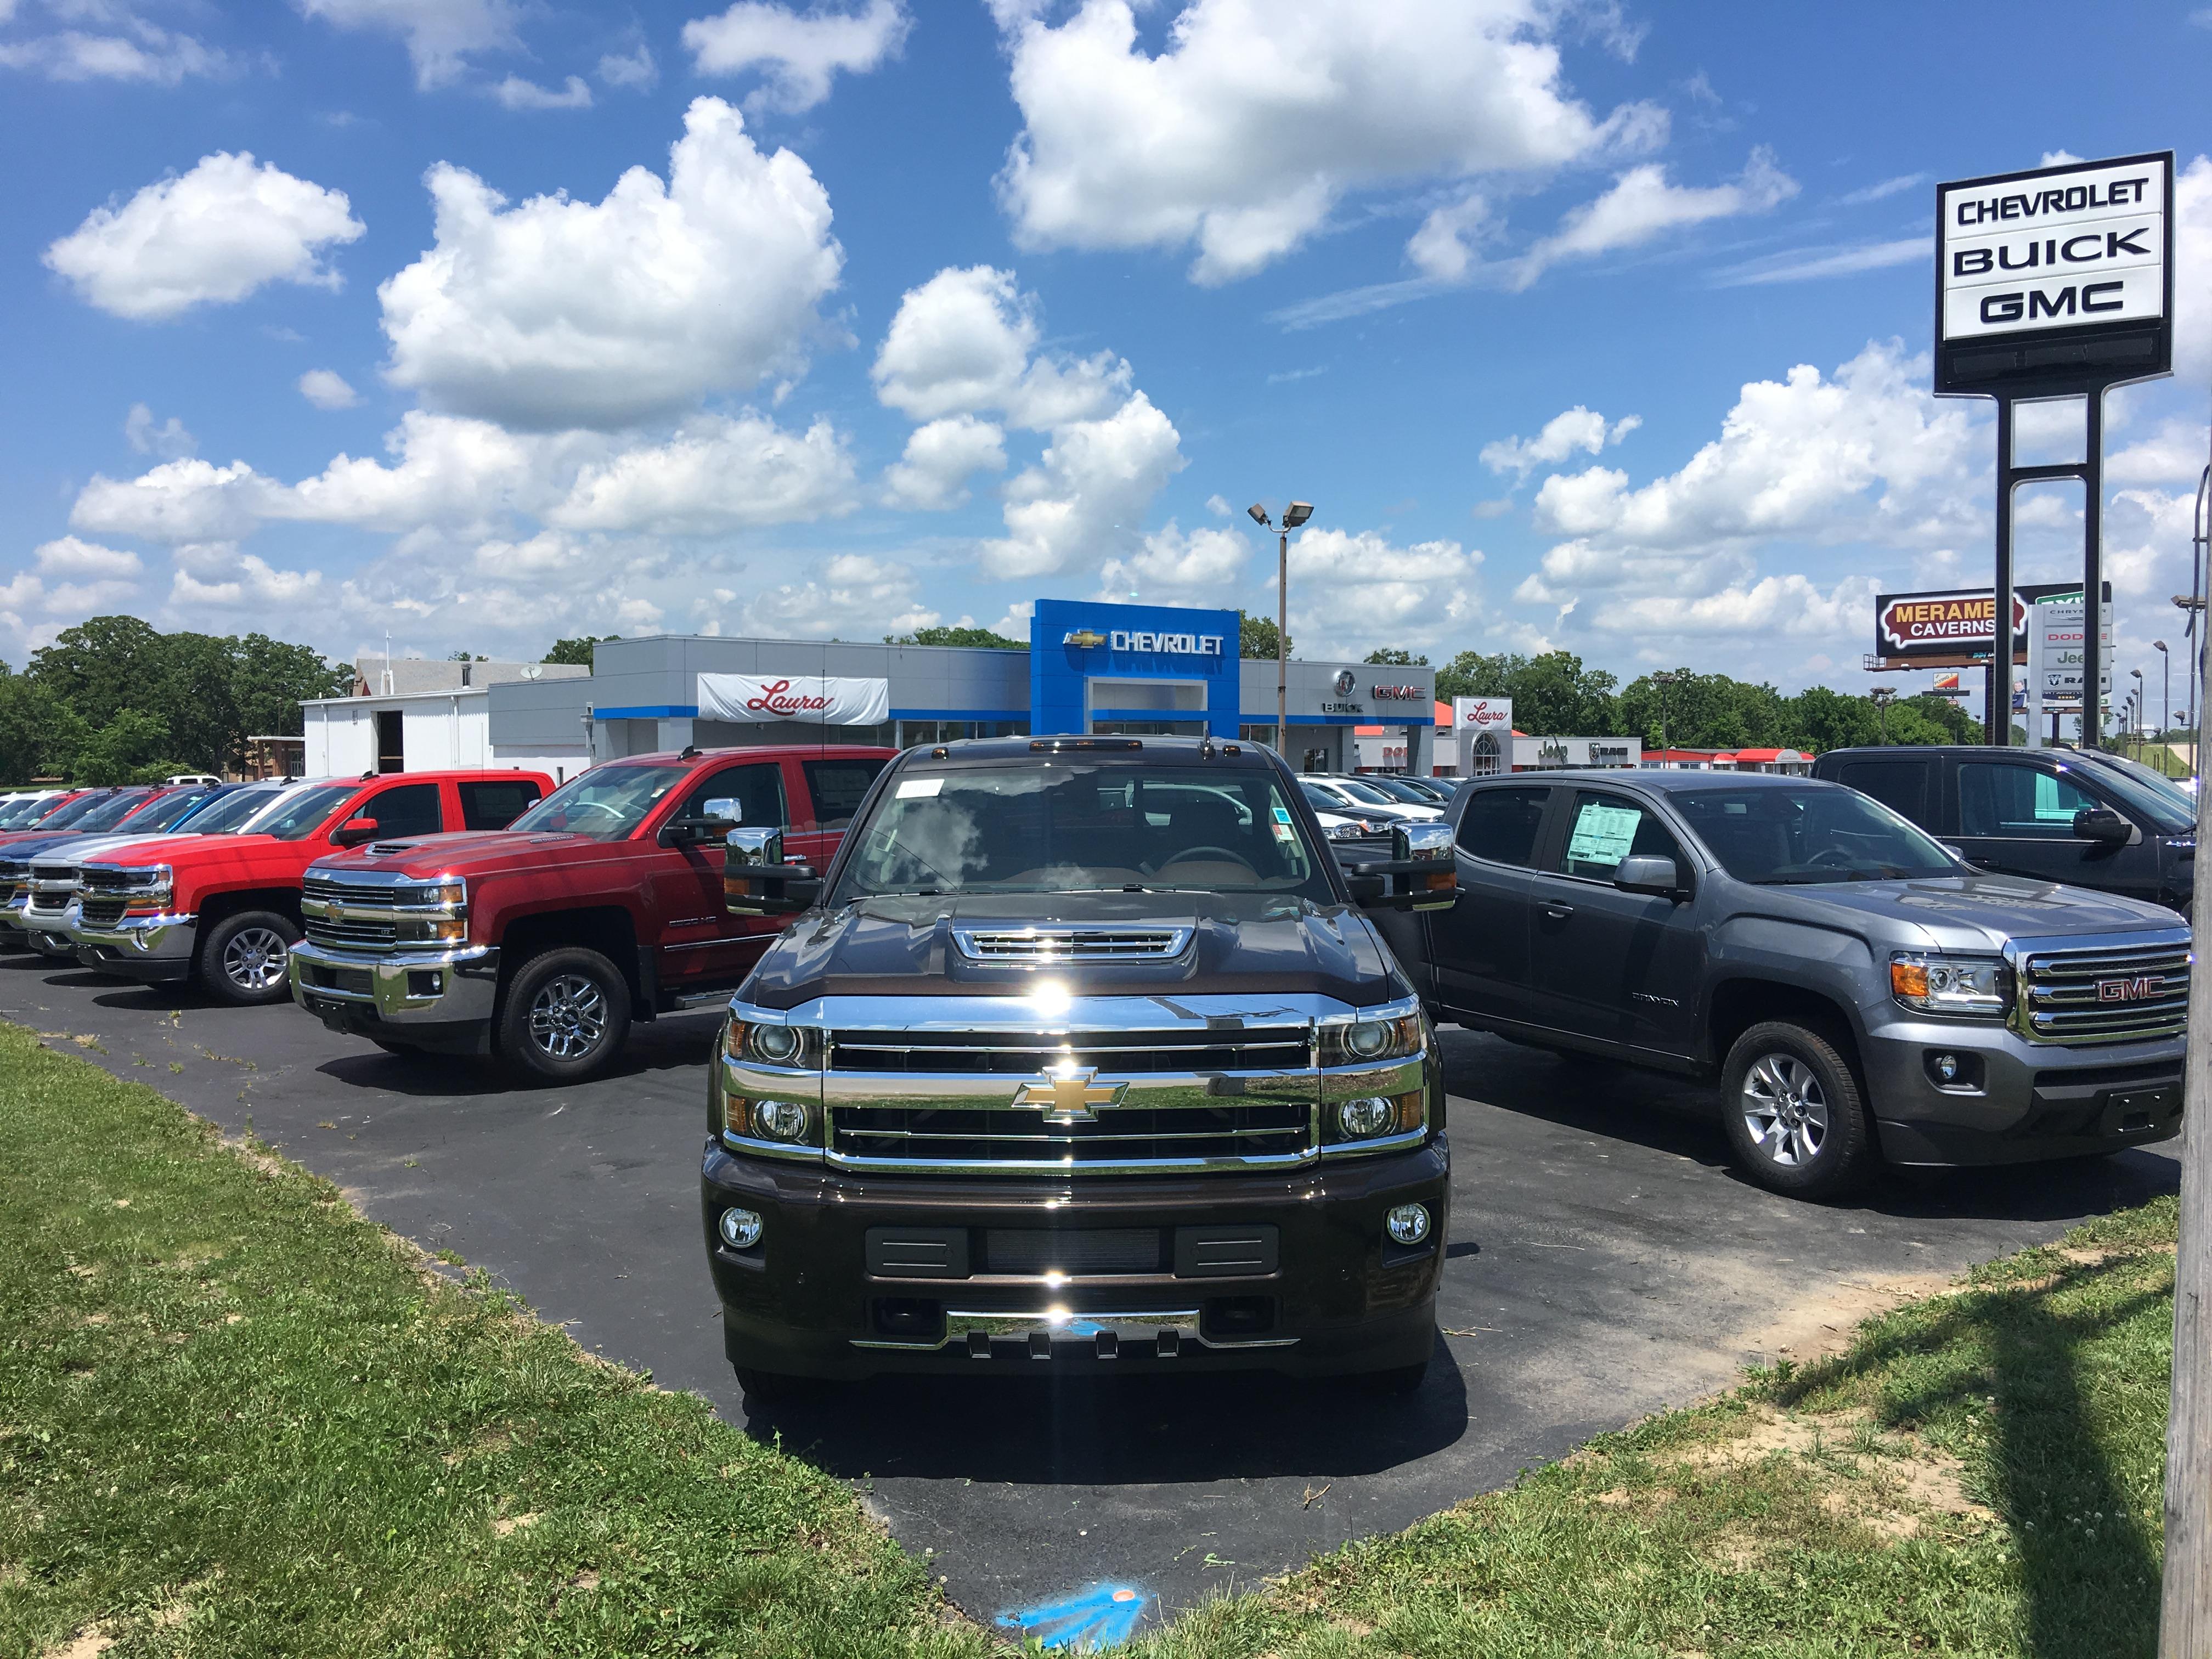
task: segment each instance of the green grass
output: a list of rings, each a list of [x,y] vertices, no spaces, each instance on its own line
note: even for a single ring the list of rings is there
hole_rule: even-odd
[[[441,1278],[410,1247],[358,1218],[329,1184],[268,1157],[240,1157],[171,1102],[0,1028],[0,1654],[41,1655],[88,1631],[113,1639],[112,1659],[143,1655],[978,1655],[988,1644],[974,1628],[949,1620],[927,1570],[884,1540],[841,1483],[713,1419],[706,1403],[592,1360],[485,1285]]]
[[[1723,1402],[1655,1419],[1395,1536],[1352,1545],[1257,1595],[1212,1604],[1144,1644],[1146,1659],[1319,1659],[1319,1656],[1888,1656],[1911,1652],[2109,1659],[2153,1652],[2156,1624],[2164,1425],[2171,1361],[2173,1203],[2169,1200],[2079,1228],[2065,1242],[1977,1270],[1960,1290],[1869,1322],[1847,1353],[1811,1367],[1761,1372]]]

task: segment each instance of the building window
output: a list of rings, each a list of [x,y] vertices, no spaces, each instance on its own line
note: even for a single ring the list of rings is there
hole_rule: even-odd
[[[398,773],[404,770],[404,739],[403,736],[404,724],[402,713],[395,709],[376,711],[375,717],[377,744],[376,769],[380,773]]]
[[[1498,743],[1494,734],[1486,731],[1477,734],[1471,745],[1470,762],[1470,776],[1491,776],[1501,770],[1501,759]]]

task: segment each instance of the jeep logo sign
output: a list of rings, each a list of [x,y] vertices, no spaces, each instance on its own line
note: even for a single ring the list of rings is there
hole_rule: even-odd
[[[2099,1002],[2107,1004],[2133,1002],[2153,999],[2162,994],[2163,976],[2149,975],[2137,977],[2100,980],[2095,983]]]

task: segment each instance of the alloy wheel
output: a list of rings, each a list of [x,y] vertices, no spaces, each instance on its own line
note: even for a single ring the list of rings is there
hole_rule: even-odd
[[[1784,1168],[1803,1168],[1816,1159],[1828,1138],[1830,1121],[1827,1102],[1814,1072],[1796,1055],[1777,1051],[1762,1056],[1748,1069],[1741,1092],[1740,1107],[1752,1144],[1773,1164]]]
[[[287,974],[289,947],[283,938],[273,929],[256,926],[241,929],[227,942],[222,957],[224,975],[241,990],[252,993],[267,992],[283,981]]]
[[[608,1009],[601,988],[592,978],[580,974],[566,973],[555,975],[538,989],[529,1010],[528,1028],[532,1042],[555,1060],[571,1060],[586,1056],[604,1041],[607,1027]]]

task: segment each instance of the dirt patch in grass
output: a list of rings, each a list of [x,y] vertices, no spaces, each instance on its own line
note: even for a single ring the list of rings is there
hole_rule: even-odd
[[[1764,1324],[1733,1337],[1723,1346],[1731,1355],[1756,1355],[1767,1364],[1784,1359],[1802,1365],[1848,1351],[1862,1322],[1915,1301],[1948,1291],[1953,1282],[1952,1276],[1937,1273],[1844,1279],[1798,1301]]]

